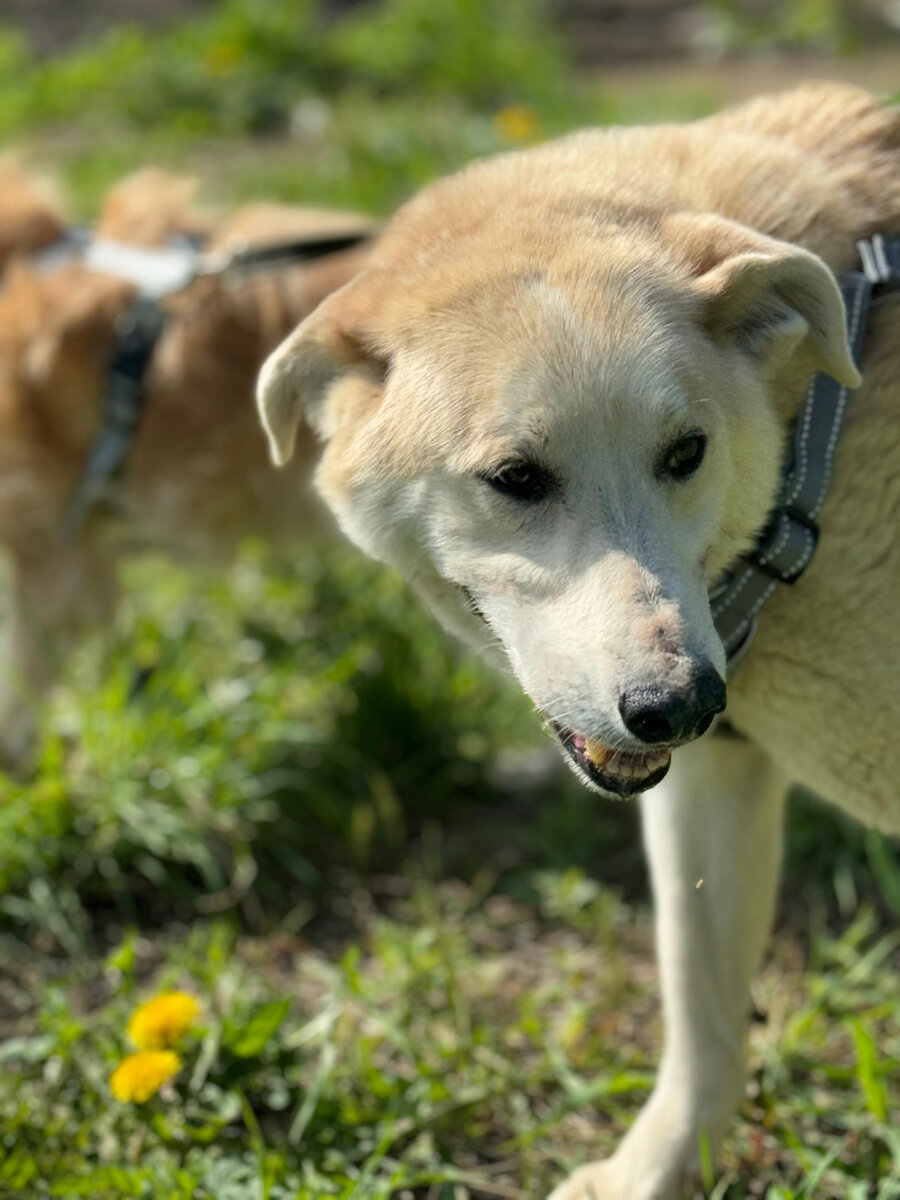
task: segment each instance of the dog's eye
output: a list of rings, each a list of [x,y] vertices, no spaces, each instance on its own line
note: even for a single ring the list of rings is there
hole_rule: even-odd
[[[556,486],[557,482],[552,473],[536,463],[524,460],[515,460],[501,465],[489,472],[484,473],[481,478],[497,491],[515,500],[527,503],[535,503],[545,499]]]
[[[699,431],[693,431],[679,438],[666,452],[660,464],[659,475],[678,481],[686,479],[696,472],[704,459],[707,443],[706,435]]]

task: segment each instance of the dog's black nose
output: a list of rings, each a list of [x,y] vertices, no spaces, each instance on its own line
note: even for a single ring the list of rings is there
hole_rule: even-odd
[[[619,712],[626,727],[635,737],[648,744],[684,741],[698,737],[707,730],[715,715],[725,709],[726,693],[725,683],[711,664],[704,664],[694,675],[687,687],[674,688],[659,684],[637,686],[622,693],[619,703]]]

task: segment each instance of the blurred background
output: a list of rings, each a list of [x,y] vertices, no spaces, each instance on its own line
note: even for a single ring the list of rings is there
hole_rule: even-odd
[[[127,567],[128,603],[113,634],[86,642],[47,707],[34,775],[0,778],[0,1057],[13,1067],[0,1084],[0,1196],[537,1196],[571,1159],[607,1146],[645,1094],[658,1042],[645,882],[634,805],[602,803],[570,780],[519,691],[449,643],[396,577],[334,541],[277,562],[264,545],[247,545],[234,569],[211,571],[144,558]],[[73,220],[90,221],[113,182],[149,162],[195,176],[211,209],[258,197],[386,214],[427,181],[480,155],[533,143],[582,125],[682,119],[808,78],[845,78],[887,95],[900,91],[900,4],[895,0],[480,0],[0,0],[0,140],[23,164],[57,180]],[[758,1003],[770,1020],[757,1048],[755,1106],[727,1158],[727,1196],[871,1196],[900,1169],[890,1119],[900,1057],[891,922],[900,916],[900,861],[895,845],[799,795],[791,809],[779,936]],[[190,1079],[166,1109],[116,1107],[105,1083],[129,1006],[159,981],[201,993],[207,1016]],[[235,1028],[262,1030],[251,1052],[235,1050]],[[787,1088],[793,1106],[759,1124]],[[838,1011],[836,1041],[818,1018]]]

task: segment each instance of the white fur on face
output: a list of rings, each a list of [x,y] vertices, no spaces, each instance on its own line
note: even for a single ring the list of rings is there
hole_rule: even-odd
[[[542,331],[534,345],[497,349],[505,368],[494,375],[494,394],[481,397],[468,439],[457,428],[421,473],[399,477],[367,471],[357,485],[328,496],[346,532],[369,553],[400,569],[451,631],[493,661],[513,671],[540,711],[607,744],[628,745],[629,737],[618,714],[618,697],[629,687],[659,684],[684,685],[697,662],[706,658],[724,674],[724,654],[710,617],[705,566],[718,538],[732,464],[729,427],[720,405],[697,392],[682,349],[663,329],[648,339],[645,321],[639,337],[620,329],[600,341],[558,292],[543,284],[530,286],[522,324],[539,323]],[[453,410],[471,403],[472,379],[462,354],[454,354],[452,371],[435,361],[397,366],[378,421],[366,434],[370,459],[395,411],[404,411],[408,429],[411,409],[432,388],[434,404]],[[498,493],[472,467],[477,452],[482,470],[511,457],[530,458],[552,473],[559,486],[540,502],[524,503]],[[691,430],[702,430],[709,440],[706,458],[695,476],[681,483],[660,477],[658,467],[667,447]],[[484,620],[470,611],[464,592],[473,598]]]

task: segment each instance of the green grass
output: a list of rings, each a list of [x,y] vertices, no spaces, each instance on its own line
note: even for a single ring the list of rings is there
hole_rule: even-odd
[[[0,1194],[27,1196],[279,1198],[535,1197],[543,1195],[567,1168],[610,1149],[648,1092],[660,1034],[645,968],[650,938],[646,920],[578,872],[540,875],[532,904],[409,871],[380,880],[393,897],[378,913],[366,882],[348,874],[321,929],[260,939],[238,936],[230,923],[200,924],[152,939],[132,932],[106,957],[62,968],[16,946],[11,953],[19,982],[5,981],[25,1033],[4,1043],[0,1106],[8,1152],[0,1167]],[[840,938],[812,941],[806,975],[796,943],[782,939],[755,989],[767,1021],[754,1027],[748,1097],[726,1149],[715,1196],[841,1199],[897,1196],[900,1185],[896,1085],[900,1072],[900,1037],[894,997],[896,936],[880,934],[871,913],[863,913]],[[128,1048],[124,1025],[137,1000],[174,985],[194,992],[204,1009],[201,1027],[182,1050],[183,1069],[171,1088],[142,1105],[116,1103],[108,1093],[108,1074]]]
[[[27,935],[42,930],[73,952],[89,943],[93,924],[167,916],[172,905],[241,908],[256,927],[284,916],[295,888],[322,889],[327,866],[387,863],[404,849],[410,826],[466,811],[498,794],[487,777],[491,757],[534,742],[538,727],[524,698],[444,639],[398,579],[342,549],[314,550],[291,570],[267,563],[261,551],[247,552],[236,572],[198,588],[196,579],[150,561],[131,570],[134,600],[113,648],[95,642],[76,660],[69,682],[47,714],[43,747],[34,780],[7,783],[0,813],[0,843],[8,848],[0,868],[0,910]]]
[[[717,95],[705,88],[666,88],[626,98],[594,81],[572,79],[559,38],[539,17],[540,7],[529,0],[399,0],[362,8],[339,22],[324,22],[311,0],[225,0],[203,16],[159,34],[124,28],[61,58],[36,61],[15,29],[0,30],[0,137],[64,177],[78,211],[90,215],[114,179],[150,160],[200,173],[217,197],[271,196],[387,212],[433,176],[512,144],[496,116],[510,106],[525,106],[531,122],[524,140],[535,140],[585,124],[696,115],[715,106]]]
[[[84,645],[45,714],[43,743],[33,779],[0,779],[0,1195],[35,1200],[56,1196],[299,1200],[330,1195],[358,1200],[541,1197],[570,1166],[609,1151],[648,1093],[660,1035],[634,806],[600,805],[563,772],[519,691],[448,642],[398,579],[342,547],[312,548],[288,566],[250,545],[232,571],[196,576],[151,559],[128,568],[126,605],[112,637]],[[311,3],[235,0],[159,34],[122,30],[61,58],[36,62],[12,33],[0,40],[0,133],[30,161],[54,169],[84,217],[122,173],[153,160],[197,175],[218,204],[259,196],[386,212],[427,180],[476,156],[587,123],[687,117],[713,109],[718,98],[704,86],[621,92],[567,75],[564,51],[524,0],[434,1],[395,0],[327,25]],[[900,868],[893,845],[800,798],[792,810],[781,934],[756,988],[749,1091],[712,1196],[853,1200],[900,1195],[898,949],[887,918],[900,915]],[[183,1047],[184,1068],[172,1087],[141,1107],[113,1101],[108,1076],[128,1047],[124,1026],[137,1001],[171,985],[190,988],[204,1004],[203,1029]]]

